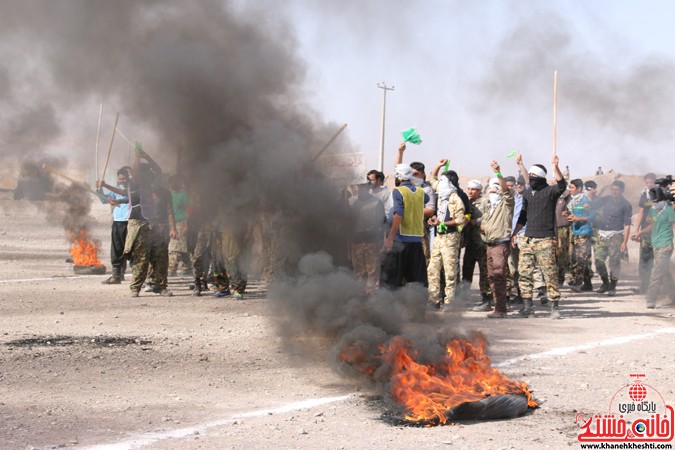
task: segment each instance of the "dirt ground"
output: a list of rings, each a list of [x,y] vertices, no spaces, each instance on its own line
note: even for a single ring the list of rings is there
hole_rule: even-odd
[[[253,448],[459,448],[472,449],[579,448],[576,413],[604,413],[614,392],[627,382],[631,373],[644,373],[650,385],[656,387],[669,405],[675,403],[675,327],[672,308],[645,309],[643,297],[632,293],[636,285],[636,244],[631,244],[631,261],[615,298],[593,293],[576,294],[563,288],[562,320],[550,321],[543,307],[534,319],[487,321],[484,313],[466,312],[454,319],[461,331],[481,330],[489,339],[492,362],[513,379],[527,381],[542,407],[515,420],[459,423],[429,428],[393,426],[380,419],[381,404],[367,386],[360,386],[329,369],[330,342],[317,342],[326,356],[307,357],[298,346],[289,350],[275,334],[274,319],[263,283],[255,280],[245,301],[190,296],[187,277],[170,279],[174,297],[164,298],[151,294],[129,299],[128,280],[121,286],[102,286],[103,276],[74,276],[61,226],[46,223],[37,208],[27,201],[13,201],[7,192],[0,195],[0,448],[194,449]],[[108,262],[110,214],[104,205],[95,205],[93,235],[102,241],[103,261]]]

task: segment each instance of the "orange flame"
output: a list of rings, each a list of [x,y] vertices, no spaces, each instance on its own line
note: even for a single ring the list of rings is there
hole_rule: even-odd
[[[405,407],[404,419],[411,422],[420,422],[430,424],[443,424],[447,422],[449,412],[455,407],[465,402],[475,402],[490,396],[502,394],[526,395],[529,407],[534,408],[538,406],[526,383],[513,381],[504,376],[500,371],[492,367],[490,359],[486,354],[487,342],[484,336],[477,334],[469,340],[453,339],[446,344],[446,352],[442,360],[425,365],[417,362],[418,351],[412,348],[412,342],[396,336],[387,344],[380,347],[380,359],[389,366],[392,398]],[[363,363],[365,359],[358,351],[344,351],[339,355],[342,360],[351,364],[364,373],[372,374],[375,369],[364,367]],[[348,359],[355,353],[359,355],[355,365]]]
[[[79,266],[103,266],[97,256],[97,243],[90,238],[86,229],[81,229],[78,231],[69,231],[69,236],[71,243],[70,252],[73,258],[74,265]]]

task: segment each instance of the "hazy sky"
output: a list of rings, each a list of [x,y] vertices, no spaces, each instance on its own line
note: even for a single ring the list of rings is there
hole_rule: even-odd
[[[377,167],[379,151],[382,92],[376,84],[383,81],[396,89],[387,93],[385,148],[385,171],[391,171],[395,150],[401,139],[401,130],[416,125],[424,142],[419,146],[409,145],[407,161],[420,160],[432,167],[441,157],[451,158],[451,165],[462,173],[480,175],[489,170],[490,159],[497,158],[511,173],[515,163],[504,156],[515,149],[521,151],[527,164],[538,162],[550,166],[553,143],[553,72],[558,71],[557,149],[562,166],[569,165],[573,175],[591,175],[599,165],[628,173],[642,173],[649,170],[672,172],[673,119],[675,115],[675,49],[671,20],[675,15],[675,3],[666,1],[463,1],[433,0],[410,2],[293,0],[283,13],[289,17],[307,65],[309,100],[327,119],[349,124],[347,137],[367,156],[368,166]]]
[[[515,163],[504,156],[517,149],[523,153],[526,164],[538,162],[550,166],[553,143],[553,72],[558,71],[557,149],[562,166],[569,165],[573,176],[591,175],[598,166],[636,175],[649,171],[670,173],[675,111],[675,39],[672,30],[675,1],[581,0],[422,0],[418,1],[352,0],[221,0],[225,9],[237,11],[243,23],[250,23],[261,37],[279,43],[280,54],[266,55],[257,41],[239,42],[220,40],[223,70],[205,69],[218,87],[209,98],[236,86],[240,79],[226,79],[231,68],[265,65],[267,82],[288,83],[297,101],[317,123],[349,126],[330,151],[363,151],[369,167],[377,167],[379,157],[382,90],[376,87],[380,81],[396,88],[387,95],[385,171],[390,172],[402,130],[416,126],[424,142],[420,146],[408,145],[406,161],[420,160],[431,167],[444,156],[461,175],[487,176],[491,159],[501,161],[506,174],[515,172]],[[130,42],[116,24],[123,8],[142,5],[138,3],[80,2],[44,3],[67,20],[0,14],[4,36],[0,49],[8,64],[0,67],[0,154],[20,157],[32,148],[63,154],[92,168],[99,104],[105,102],[99,153],[107,152],[116,110],[122,111],[119,127],[132,141],[141,140],[173,167],[175,150],[185,138],[161,134],[158,128],[177,128],[162,118],[177,85],[158,90],[154,105],[141,115],[146,124],[129,112],[144,94],[130,98],[128,70],[110,58],[155,51],[144,42]],[[219,31],[226,31],[232,25],[216,19],[185,32],[200,42]],[[130,147],[117,136],[110,164],[112,168],[127,163]],[[1,11],[40,11],[39,2],[6,1],[0,4]],[[155,71],[156,60],[148,56],[134,61]],[[210,1],[180,6],[196,14]],[[184,58],[186,70],[201,73],[188,56]],[[148,37],[160,41],[168,33],[151,30]],[[155,0],[153,8],[171,10],[171,4]],[[252,85],[248,97],[267,92]],[[78,76],[68,76],[53,67],[66,67]],[[95,59],[81,57],[81,49],[90,50]],[[182,21],[181,27],[190,27],[192,22]],[[154,130],[143,126],[160,123]]]

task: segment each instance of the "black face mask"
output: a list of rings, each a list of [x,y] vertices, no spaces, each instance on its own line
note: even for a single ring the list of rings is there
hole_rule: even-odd
[[[530,184],[533,190],[537,191],[547,186],[548,184],[545,178],[535,177],[531,177],[530,180]]]

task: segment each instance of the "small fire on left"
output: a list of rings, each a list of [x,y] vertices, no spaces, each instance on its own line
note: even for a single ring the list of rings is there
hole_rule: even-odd
[[[105,274],[105,266],[98,258],[97,254],[98,248],[98,242],[92,239],[86,229],[81,229],[77,230],[68,230],[68,237],[71,244],[70,252],[72,256],[75,272],[79,271],[75,268],[82,267],[96,267],[99,272],[102,268]]]

